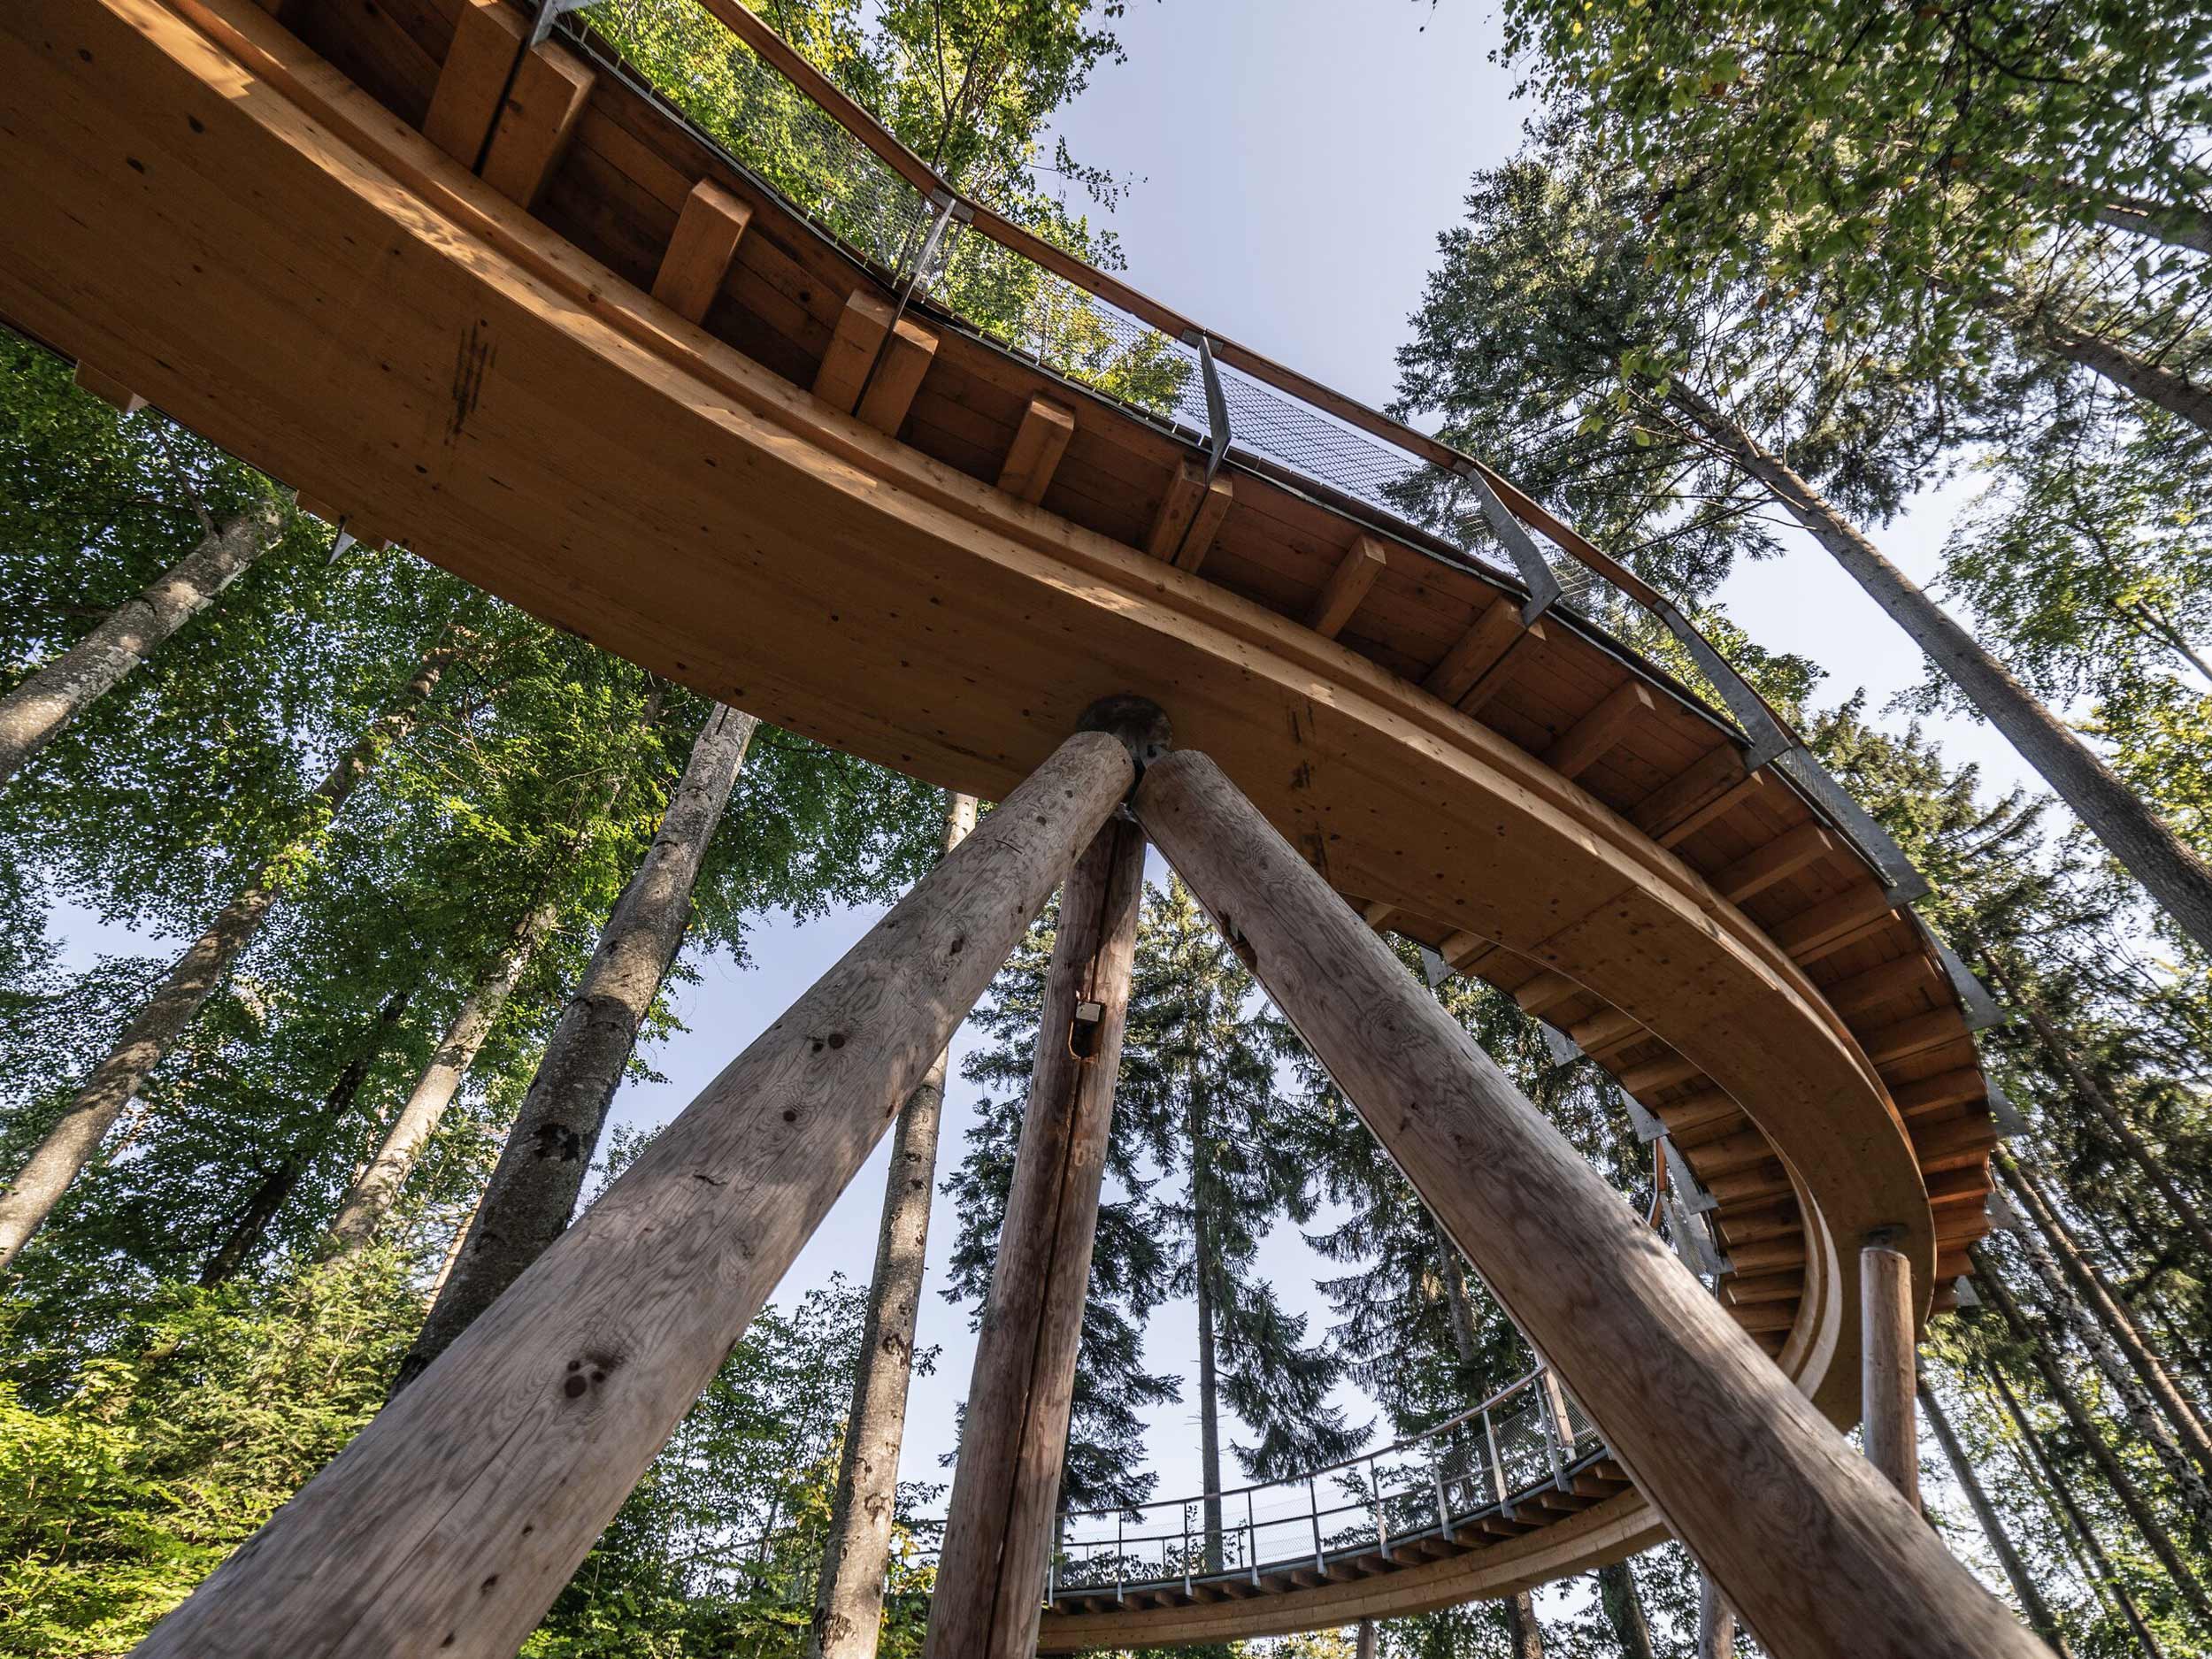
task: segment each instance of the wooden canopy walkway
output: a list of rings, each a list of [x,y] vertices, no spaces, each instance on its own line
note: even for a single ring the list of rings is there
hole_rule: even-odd
[[[1599,598],[1680,629],[1670,606],[1494,473],[1186,320],[932,187],[730,0],[707,4],[930,208],[866,250],[710,140],[586,29],[529,45],[530,16],[487,0],[29,0],[0,20],[7,238],[0,240],[0,315],[300,490],[365,541],[390,538],[512,602],[708,695],[937,784],[1002,799],[1106,693],[1153,698],[1364,919],[1498,987],[1614,1072],[1682,1175],[1683,1210],[1705,1216],[1730,1315],[1833,1423],[1859,1414],[1859,1240],[1887,1228],[1909,1263],[1916,1317],[1947,1305],[1985,1216],[1995,1124],[1969,1029],[1973,990],[1909,911],[1915,880],[1748,695],[1678,631],[1724,712],[1586,617]],[[1535,1510],[1463,1537],[1250,1582],[1054,1601],[1045,1646],[1210,1639],[1432,1607],[1508,1590],[1629,1553],[1665,1530],[1614,1463],[1594,1461]],[[956,227],[1124,319],[1109,373],[1080,374],[1058,345],[956,312],[922,280]],[[1410,521],[1436,478],[1463,491],[1449,536]],[[1156,336],[1183,366],[1149,390],[1124,373]]]

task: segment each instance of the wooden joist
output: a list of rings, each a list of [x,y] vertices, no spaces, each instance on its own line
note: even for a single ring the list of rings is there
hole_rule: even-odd
[[[1793,1234],[1749,1241],[1729,1247],[1727,1253],[1732,1267],[1738,1273],[1758,1274],[1802,1268],[1807,1261],[1807,1251],[1801,1230]]]
[[[856,411],[861,420],[888,435],[896,436],[939,348],[937,333],[908,318],[900,318],[893,326]]]
[[[1483,610],[1423,681],[1424,687],[1446,703],[1456,704],[1503,656],[1523,630],[1518,604],[1502,595]]]
[[[482,157],[511,76],[522,52],[530,25],[526,16],[503,0],[462,0],[452,39],[421,128],[425,136],[463,166],[473,172]]]
[[[1737,1274],[1722,1280],[1723,1297],[1732,1306],[1745,1306],[1764,1302],[1793,1302],[1801,1297],[1804,1290],[1804,1276],[1801,1271],[1749,1275]]]
[[[1072,435],[1076,420],[1072,411],[1041,396],[1031,397],[997,480],[1000,488],[1032,504],[1041,502]]]
[[[1179,461],[1146,539],[1145,549],[1154,557],[1170,561],[1185,572],[1195,572],[1202,563],[1234,499],[1232,480],[1226,473],[1218,473],[1209,482],[1202,466],[1187,458]]]
[[[486,148],[480,174],[487,183],[525,208],[534,208],[566,150],[596,77],[588,65],[566,48],[549,39],[522,55]]]
[[[1337,637],[1388,564],[1387,552],[1379,540],[1363,534],[1354,539],[1306,616],[1307,626],[1326,639]]]
[[[1986,1161],[1998,1139],[1993,1121],[1985,1113],[1977,1113],[1947,1119],[1916,1118],[1908,1121],[1909,1133],[1924,1171],[1944,1171],[1978,1165]]]
[[[1713,1125],[1732,1123],[1743,1116],[1734,1099],[1718,1088],[1708,1088],[1678,1101],[1661,1103],[1653,1109],[1665,1125],[1671,1135],[1678,1141]]]
[[[895,315],[894,305],[870,289],[859,288],[851,291],[834,326],[830,342],[818,367],[811,388],[816,398],[845,413],[855,411]]]
[[[1549,642],[1549,635],[1542,620],[1519,627],[1507,641],[1503,651],[1481,675],[1475,684],[1456,701],[1457,709],[1471,717],[1479,716],[1483,709],[1511,682],[1519,658],[1530,651],[1540,651]]]
[[[1792,1190],[1787,1172],[1778,1160],[1770,1159],[1750,1168],[1718,1177],[1705,1184],[1714,1197],[1724,1206],[1738,1203],[1754,1203],[1779,1196]]]
[[[1618,1073],[1621,1087],[1634,1095],[1676,1087],[1701,1075],[1701,1068],[1694,1063],[1678,1054],[1668,1054],[1637,1064]]]
[[[1724,741],[1633,806],[1627,814],[1632,824],[1663,846],[1671,847],[1747,797],[1764,789],[1764,773],[1746,773],[1740,751],[1733,741]]]
[[[1588,1055],[1598,1056],[1630,1040],[1643,1035],[1645,1028],[1635,1018],[1617,1009],[1608,1007],[1570,1026],[1569,1034],[1577,1046]]]
[[[1826,830],[1817,823],[1809,823],[1784,833],[1720,871],[1713,879],[1713,885],[1732,902],[1740,904],[1801,869],[1835,851],[1837,843]]]
[[[1765,1136],[1755,1128],[1748,1128],[1698,1145],[1690,1155],[1691,1164],[1709,1187],[1714,1178],[1755,1166],[1773,1156],[1771,1146]]]
[[[1892,1097],[1900,1113],[1907,1118],[1941,1112],[1947,1108],[1981,1102],[1987,1098],[1987,1082],[1977,1067],[1966,1067],[1951,1070],[1894,1087]]]
[[[75,365],[73,378],[76,386],[114,408],[120,415],[129,416],[146,407],[146,400],[130,390],[128,387],[81,360]]]
[[[678,224],[662,258],[651,288],[652,296],[695,324],[702,322],[724,282],[752,213],[750,207],[709,180],[695,182],[680,211]]]
[[[1880,1028],[1861,1039],[1868,1057],[1878,1067],[1962,1038],[1967,1034],[1956,1010],[1947,1008],[1912,1017]]]
[[[1802,965],[1842,948],[1861,930],[1893,914],[1890,902],[1882,888],[1870,882],[1818,904],[1769,930],[1777,945]]]
[[[1581,992],[1581,987],[1573,980],[1555,972],[1544,971],[1513,991],[1512,995],[1524,1012],[1534,1017],[1540,1017]]]
[[[1541,758],[1563,777],[1577,779],[1623,740],[1638,718],[1650,714],[1655,705],[1648,689],[1639,679],[1631,678],[1607,695],[1545,751]]]
[[[1825,990],[1826,1000],[1837,1012],[1848,1018],[1918,990],[1933,988],[1941,984],[1935,967],[1924,953],[1916,950],[1839,981]]]

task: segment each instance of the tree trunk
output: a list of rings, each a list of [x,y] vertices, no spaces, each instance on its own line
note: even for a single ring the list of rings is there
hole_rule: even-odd
[[[391,1210],[422,1149],[442,1120],[537,948],[557,920],[558,906],[552,899],[538,899],[514,928],[506,945],[469,992],[406,1102],[389,1124],[380,1145],[348,1190],[319,1249],[322,1260],[332,1261],[355,1253],[370,1242]]]
[[[1656,1659],[1648,1622],[1628,1562],[1623,1561],[1600,1568],[1596,1574],[1601,1602],[1624,1659]]]
[[[2206,1263],[2212,1263],[2212,1227],[2080,1059],[2028,988],[2009,973],[1999,956],[1984,944],[1976,950],[1980,962],[2013,1004],[2024,1014],[2047,1054],[2061,1065],[2083,1099],[2086,1100],[2146,1181],[2161,1194],[2201,1251]]]
[[[2022,1344],[2056,1404],[2147,1545],[2166,1570],[2173,1585],[2202,1624],[2212,1628],[2212,1601],[2175,1545],[2170,1535],[2120,1462],[2066,1378],[2039,1331],[2030,1323],[1986,1253],[1978,1244],[1969,1248],[1976,1270],[1973,1281],[1999,1312],[2016,1340]]]
[[[204,1267],[197,1282],[205,1289],[229,1280],[260,1249],[268,1229],[313,1161],[350,1110],[377,1056],[403,1017],[415,987],[410,987],[394,994],[383,1005],[369,1036],[342,1070],[313,1122],[254,1189],[238,1218]]]
[[[1532,1593],[1523,1590],[1502,1599],[1512,1659],[1545,1659],[1545,1647],[1541,1625],[1535,1610]]]
[[[1993,1161],[2001,1178],[2026,1210],[2081,1301],[2095,1314],[2106,1334],[2123,1355],[2166,1419],[2180,1444],[2201,1474],[2212,1478],[2212,1441],[2191,1402],[2180,1392],[2159,1356],[2150,1348],[2125,1306],[2119,1300],[2096,1263],[2085,1256],[2071,1231],[2026,1168],[2000,1150]]]
[[[1356,1659],[1377,1659],[1379,1645],[1378,1628],[1373,1619],[1362,1619],[1356,1627],[1355,1647]]]
[[[2098,222],[2173,246],[2212,255],[2212,218],[2193,209],[2147,199],[2108,196],[2099,202],[2094,213]]]
[[[1694,1659],[1735,1659],[1737,1631],[1736,1616],[1712,1578],[1699,1569],[1699,1617]]]
[[[941,1051],[902,1107],[894,1130],[870,1295],[806,1652],[811,1659],[872,1659],[877,1650],[933,1195],[938,1136],[949,1055]],[[942,849],[950,854],[974,826],[978,804],[972,796],[947,792]]]
[[[2212,431],[2212,391],[2174,370],[2093,333],[2077,327],[2040,310],[2007,300],[1993,299],[1985,303],[2033,346],[2080,366],[2202,430]]]
[[[33,672],[0,699],[0,784],[12,777],[24,764],[201,611],[275,543],[283,530],[282,507],[273,500],[263,500],[214,526],[190,553],[102,620],[86,637]]]
[[[1923,1411],[1940,1446],[1955,1479],[1963,1490],[1986,1538],[2013,1589],[2029,1624],[2062,1659],[2071,1659],[2071,1652],[2063,1632],[1982,1486],[1971,1460],[1966,1456],[1938,1399],[1923,1377],[1917,1390]]]
[[[2212,952],[2212,871],[2085,744],[1801,477],[1702,396],[1678,384],[1669,394],[1672,402],[1750,476],[1766,488],[1990,721],[2187,935]]]
[[[461,649],[447,636],[426,653],[396,702],[340,757],[310,798],[306,824],[294,840],[238,892],[173,966],[159,987],[127,1025],[113,1048],[91,1074],[0,1199],[0,1268],[12,1262],[95,1154],[119,1115],[221,983],[280,896],[277,874],[315,841],[383,753],[413,727],[442,674]]]
[[[1218,1417],[1218,1394],[1214,1314],[1215,1265],[1202,1190],[1203,1123],[1194,1094],[1190,1117],[1193,1168],[1194,1266],[1197,1325],[1205,1569],[1210,1573],[1222,1571],[1223,1489]]]
[[[1463,1379],[1471,1379],[1476,1359],[1476,1344],[1474,1321],[1463,1265],[1458,1250],[1432,1214],[1428,1220],[1440,1261],[1455,1344]]]
[[[450,1272],[396,1376],[394,1394],[411,1381],[559,1235],[571,1218],[640,1027],[680,949],[690,915],[693,890],[758,723],[752,717],[717,704],[703,725],[653,841],[603,926],[594,952],[550,1038]]]
[[[2127,1420],[2156,1455],[2198,1530],[2212,1532],[2212,1486],[2188,1457],[2151,1397],[2110,1340],[2093,1310],[2071,1291],[2049,1253],[2035,1237],[2021,1235],[2016,1240],[2044,1294],[2051,1310],[2068,1325],[2122,1405]]]
[[[2100,1539],[2060,1467],[2046,1448],[1998,1366],[1985,1361],[1985,1371],[2009,1418],[2024,1444],[2032,1464],[2040,1472],[2047,1490],[2053,1494],[2066,1526],[2085,1553],[2093,1586],[2102,1599],[2116,1602],[2147,1659],[2162,1659],[2162,1651],[2124,1581],[2119,1578]]]

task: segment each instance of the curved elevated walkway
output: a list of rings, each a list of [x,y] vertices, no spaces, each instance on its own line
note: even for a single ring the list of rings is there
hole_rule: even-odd
[[[1238,447],[1210,481],[1203,434],[1044,371],[918,297],[898,320],[892,277],[817,229],[578,39],[485,65],[485,41],[521,37],[515,18],[480,0],[290,5],[279,19],[246,0],[27,0],[0,20],[6,238],[0,240],[0,314],[319,501],[527,609],[703,693],[928,780],[995,797],[1036,766],[1096,695],[1132,690],[1156,699],[1365,916],[1503,988],[1614,1071],[1695,1176],[1728,1265],[1723,1301],[1833,1420],[1856,1417],[1856,1242],[1872,1227],[1901,1228],[1921,1307],[1943,1306],[1983,1216],[1993,1126],[1957,989],[1887,877],[1723,717],[1563,603],[1526,626],[1529,585],[1366,502]],[[1540,1529],[1248,1587],[1161,1591],[1109,1612],[1064,1598],[1045,1621],[1044,1645],[1199,1640],[1450,1604],[1628,1553],[1660,1530],[1639,1494],[1576,1489]],[[1572,535],[1510,494],[1512,510],[1570,549]]]

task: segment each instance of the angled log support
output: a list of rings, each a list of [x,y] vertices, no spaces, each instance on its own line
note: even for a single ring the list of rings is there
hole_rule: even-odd
[[[982,1322],[926,1642],[925,1659],[1025,1659],[1036,1651],[1041,1608],[1038,1595],[1052,1540],[1143,883],[1144,836],[1133,822],[1114,821],[1102,829],[1066,882],[1042,1005],[1037,1055],[988,1301]]]
[[[1136,768],[1121,740],[1091,730],[1073,735],[693,1102],[616,1183],[346,1449],[143,1641],[140,1655],[395,1655],[403,1659],[515,1652],[581,1560],[1060,879],[1126,795]]]
[[[1863,1446],[1866,1459],[1916,1510],[1920,1506],[1918,1448],[1916,1416],[1916,1358],[1909,1263],[1896,1244],[1895,1234],[1885,1232],[1870,1235],[1861,1251]]]
[[[1146,550],[1151,557],[1169,561],[1186,572],[1195,572],[1202,563],[1233,500],[1233,482],[1226,474],[1217,474],[1210,481],[1196,462],[1180,460],[1146,539]]]
[[[1764,1356],[1764,1349],[1677,1263],[1663,1245],[1209,759],[1187,750],[1148,768],[1132,801],[1141,824],[1203,903],[1535,1347],[1557,1364],[1640,1486],[1779,1656],[1902,1653],[1959,1659],[2030,1659],[2042,1649],[1948,1553],[1912,1508],[1860,1458]],[[1775,1571],[1775,1540],[1789,1540],[1789,1571]],[[1747,1308],[1741,1323],[1767,1327],[1774,1317]],[[1532,1253],[1518,1240],[1543,1236],[1555,1247]]]
[[[1041,502],[1074,432],[1074,412],[1040,396],[1031,398],[997,480],[999,488],[1033,504]]]
[[[487,183],[526,209],[534,207],[563,157],[590,94],[595,75],[581,58],[553,41],[545,41],[521,56],[487,146],[480,174]]]
[[[695,324],[702,322],[726,279],[751,215],[751,207],[706,179],[695,183],[680,213],[679,221],[658,266],[651,291],[652,296]]]

